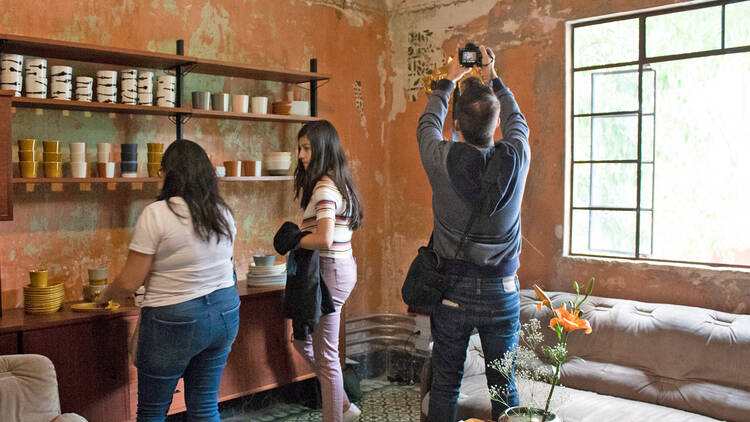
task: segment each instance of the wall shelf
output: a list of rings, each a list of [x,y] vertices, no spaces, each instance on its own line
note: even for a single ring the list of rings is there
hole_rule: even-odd
[[[71,100],[47,99],[42,99],[23,97],[13,97],[11,101],[13,107],[50,109],[61,110],[84,111],[108,113],[140,114],[170,116],[179,113],[188,113],[191,111],[183,108],[176,108],[152,106],[134,105],[130,105],[115,103],[87,102]]]
[[[195,59],[195,64],[191,67],[190,72],[197,73],[260,80],[289,83],[305,83],[315,81],[322,81],[330,79],[330,75],[313,72],[284,71],[265,68],[251,67],[240,63],[226,62],[204,59]]]
[[[162,182],[162,179],[145,177],[129,178],[118,177],[114,178],[101,178],[96,177],[92,178],[13,178],[13,184],[56,183],[72,184],[89,183],[157,183]],[[232,177],[224,177],[218,178],[218,182],[237,182],[260,181],[289,181],[294,180],[294,176],[254,176]]]
[[[279,122],[292,123],[302,123],[320,120],[320,118],[316,117],[296,115],[259,114],[235,112],[229,112],[206,110],[199,110],[191,109],[185,114],[198,118],[221,119],[245,120]]]

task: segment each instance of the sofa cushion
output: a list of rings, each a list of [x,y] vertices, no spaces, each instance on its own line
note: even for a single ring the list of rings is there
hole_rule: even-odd
[[[6,355],[0,356],[0,415],[0,421],[48,422],[60,414],[60,408],[55,369],[51,361],[44,356],[32,354],[21,354],[17,355]]]
[[[564,422],[597,422],[615,420],[619,422],[640,422],[649,421],[672,422],[714,422],[718,420],[668,407],[570,388],[556,389],[551,408]],[[488,421],[491,417],[491,406],[484,374],[463,379],[458,406],[458,419],[480,418]],[[546,394],[549,390],[549,385],[539,382],[529,381],[518,384],[521,403],[539,402],[542,407]],[[429,408],[429,393],[421,400],[422,412],[427,416]],[[536,398],[532,400],[532,392]]]
[[[747,393],[750,389],[750,359],[750,316],[731,314],[695,307],[641,302],[591,296],[583,307],[583,316],[589,320],[594,332],[588,336],[580,332],[572,333],[568,343],[569,353],[586,361],[565,363],[561,383],[573,387],[578,387],[701,413],[713,417],[732,420],[745,420],[750,411],[750,401]],[[549,319],[548,310],[537,311],[534,291],[522,290],[521,295],[521,321],[538,318],[544,327]],[[573,294],[550,291],[549,295],[554,307],[573,299]],[[555,340],[553,330],[543,329],[546,342],[551,343]]]

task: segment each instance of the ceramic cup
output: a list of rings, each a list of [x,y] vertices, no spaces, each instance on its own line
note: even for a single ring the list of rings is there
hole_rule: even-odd
[[[147,143],[147,148],[148,152],[158,152],[163,153],[164,151],[164,144],[162,143],[155,143],[151,142],[153,143]]]
[[[157,106],[164,107],[175,107],[176,77],[171,75],[162,75],[157,78],[156,100]]]
[[[112,151],[112,144],[107,142],[101,142],[97,144],[97,152],[106,152],[108,153]]]
[[[33,287],[46,287],[48,284],[48,271],[43,269],[35,270],[29,272],[30,280],[30,285]]]
[[[155,178],[160,177],[161,163],[147,163],[147,165],[149,177]]]
[[[137,86],[138,104],[141,105],[153,105],[153,79],[154,73],[150,71],[142,71],[138,73],[138,82]]]
[[[62,178],[62,162],[44,162],[45,172],[45,176],[48,178]]]
[[[87,175],[87,164],[84,160],[83,162],[71,162],[71,169],[72,177],[75,178],[85,178]]]
[[[120,81],[121,103],[131,105],[137,105],[137,92],[138,78],[137,80],[138,73],[136,69],[125,69],[120,72]]]
[[[78,163],[86,161],[86,157],[85,153],[77,152],[71,152],[70,154],[70,158],[69,162],[74,163],[78,162]]]
[[[149,152],[147,153],[148,159],[148,163],[161,163],[162,158],[164,153],[160,152]]]
[[[75,78],[76,82],[75,93],[77,102],[78,101],[90,102],[93,101],[93,89],[94,79],[91,77],[83,76],[79,76]]]
[[[88,276],[90,284],[93,280],[105,280],[106,282],[108,275],[108,269],[106,268],[89,268],[88,271]]]
[[[50,152],[44,152],[43,155],[43,161],[46,162],[61,162],[62,160],[62,153]]]
[[[20,139],[17,141],[19,150],[27,151],[31,151],[35,150],[36,143],[36,139],[27,138],[25,139]]]
[[[268,97],[252,97],[252,113],[257,114],[267,114],[268,104]]]
[[[211,107],[211,93],[203,91],[199,91],[195,92],[192,92],[192,109],[209,110]]]
[[[100,151],[98,152],[97,153],[97,162],[100,163],[105,163],[110,162],[110,160],[111,152],[107,151]]]
[[[241,161],[224,161],[224,166],[226,170],[226,177],[241,177]]]
[[[20,96],[21,94],[23,79],[22,75],[24,58],[22,55],[12,54],[2,54],[0,57],[0,89],[5,90],[10,90],[15,91],[15,96]]]
[[[229,93],[216,93],[211,95],[211,101],[212,109],[217,111],[221,111],[228,112],[230,108],[231,97]]]
[[[19,161],[36,161],[36,154],[35,150],[19,150],[18,153]]]
[[[262,166],[262,161],[258,160],[251,162],[251,168],[249,172],[248,176],[260,177],[262,173],[261,174]]]
[[[86,152],[86,143],[82,142],[74,142],[72,143],[71,143],[69,148],[71,153],[81,153],[85,154]]]
[[[216,166],[216,173],[217,177],[225,177],[226,175],[226,168],[223,166]]]
[[[107,70],[97,71],[96,81],[97,85],[96,84],[97,101],[105,103],[116,103],[117,97],[117,71]]]
[[[111,162],[104,163],[99,163],[97,164],[99,175],[99,177],[114,178],[115,172],[115,164],[117,163]]]
[[[232,111],[236,113],[247,113],[249,106],[249,95],[237,94],[232,96]]]
[[[23,178],[37,178],[37,161],[20,161],[19,163],[21,174]]]
[[[67,100],[72,100],[72,67],[68,66],[51,66],[50,71],[50,97],[54,99]]]
[[[52,140],[50,141],[43,141],[43,148],[44,152],[51,152],[62,153],[61,141],[57,140]]]
[[[30,57],[26,59],[24,68],[25,72],[24,86],[26,96],[32,98],[47,98],[47,90],[48,86],[47,73],[47,59]]]

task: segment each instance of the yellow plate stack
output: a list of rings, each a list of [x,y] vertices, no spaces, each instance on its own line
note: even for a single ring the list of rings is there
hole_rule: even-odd
[[[44,287],[33,287],[29,285],[24,287],[24,307],[26,312],[31,313],[50,313],[57,312],[60,308],[64,299],[64,287],[62,283],[58,283]]]

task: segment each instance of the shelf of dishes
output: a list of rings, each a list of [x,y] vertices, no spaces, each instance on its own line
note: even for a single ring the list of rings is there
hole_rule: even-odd
[[[189,66],[191,72],[205,74],[289,83],[302,83],[314,81],[321,81],[330,79],[330,75],[314,72],[286,71],[260,67],[247,66],[240,63],[226,62],[204,59],[188,56],[158,53],[113,47],[4,34],[0,34],[0,40],[4,53],[35,56],[39,57],[123,66],[143,67],[163,70],[172,69],[178,66]]]
[[[200,110],[189,108],[176,108],[120,104],[114,103],[99,103],[70,100],[44,99],[21,97],[15,97],[11,100],[13,107],[96,112],[124,114],[170,115],[181,114],[199,118],[264,121],[277,122],[300,123],[319,120],[321,118],[299,115],[263,114],[244,112],[205,110]]]

